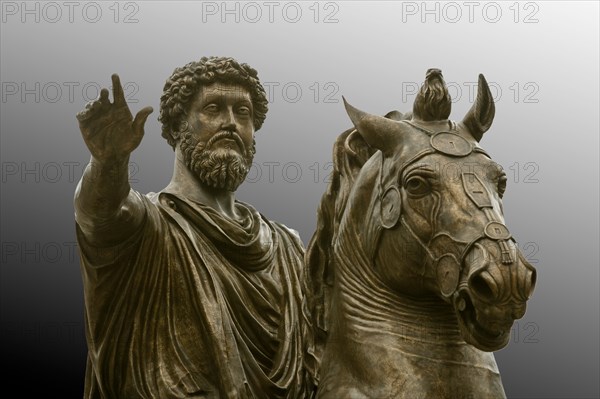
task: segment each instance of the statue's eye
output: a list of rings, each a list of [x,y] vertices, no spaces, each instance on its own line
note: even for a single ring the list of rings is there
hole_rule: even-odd
[[[238,114],[239,114],[243,116],[250,116],[251,112],[250,108],[246,106],[240,106],[237,110]]]
[[[204,111],[211,113],[217,112],[219,108],[217,104],[212,103],[210,104],[209,104],[204,107]]]
[[[431,185],[427,180],[419,176],[415,176],[408,179],[405,183],[405,188],[409,196],[414,197],[420,197],[430,193],[431,191]]]
[[[507,183],[507,179],[506,175],[503,175],[499,177],[497,187],[500,198],[502,198],[506,190]]]

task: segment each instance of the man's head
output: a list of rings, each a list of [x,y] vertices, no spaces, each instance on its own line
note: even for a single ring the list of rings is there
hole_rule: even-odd
[[[258,79],[257,72],[246,64],[240,64],[232,58],[222,57],[204,57],[198,62],[192,62],[181,68],[177,68],[167,81],[161,99],[161,108],[159,120],[163,123],[162,134],[174,148],[178,145],[188,167],[201,182],[211,187],[234,191],[244,179],[251,165],[254,153],[254,131],[260,128],[266,116],[268,102],[263,88]]]

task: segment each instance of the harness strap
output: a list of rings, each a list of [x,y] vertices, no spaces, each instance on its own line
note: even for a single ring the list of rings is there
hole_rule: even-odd
[[[416,234],[406,222],[401,214],[400,219],[401,225],[405,227],[427,254],[434,263],[443,257],[449,255],[462,265],[466,256],[476,242],[485,238],[497,241],[501,255],[501,263],[506,264],[511,264],[515,261],[507,240],[514,241],[508,229],[496,216],[492,209],[493,207],[489,193],[479,178],[473,173],[463,172],[461,175],[465,192],[478,208],[482,210],[488,222],[484,228],[482,233],[465,246],[458,260],[453,254],[442,254],[437,257],[431,250]],[[439,153],[462,158],[474,152],[478,152],[491,159],[488,153],[481,148],[473,145],[461,136],[456,133],[457,127],[453,121],[448,121],[450,131],[433,132],[410,121],[403,121],[418,130],[430,136],[430,146],[418,152],[402,165],[399,172],[401,177],[405,169],[427,155]],[[388,187],[383,187],[383,172],[380,176],[380,196],[384,193]],[[382,169],[384,160],[382,156]]]

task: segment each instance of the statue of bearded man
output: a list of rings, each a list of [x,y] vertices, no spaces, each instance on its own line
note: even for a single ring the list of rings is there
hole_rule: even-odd
[[[261,215],[251,205],[235,200],[234,192],[247,176],[255,151],[254,132],[261,127],[266,116],[268,100],[255,70],[230,58],[209,57],[176,69],[165,85],[161,103],[162,134],[175,150],[174,173],[169,185],[160,192],[143,195],[130,188],[128,177],[129,154],[140,144],[151,107],[143,108],[134,118],[127,105],[118,75],[113,75],[113,103],[106,89],[77,116],[83,138],[93,156],[75,192],[75,215],[84,286],[88,357],[85,390],[85,398],[303,398],[312,396],[314,375],[311,371],[310,328],[302,291],[303,246],[296,232]]]

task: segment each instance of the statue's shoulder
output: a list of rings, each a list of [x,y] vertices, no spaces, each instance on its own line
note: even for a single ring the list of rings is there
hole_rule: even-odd
[[[282,223],[274,221],[271,221],[270,223],[277,226],[279,229],[281,231],[295,240],[302,242],[301,239],[300,235],[298,231],[289,227]]]
[[[291,228],[282,223],[268,218],[262,213],[258,211],[250,204],[240,201],[236,202],[240,203],[256,215],[259,215],[262,220],[266,223],[280,235],[294,242],[298,246],[303,249],[304,247],[302,240],[298,231]]]
[[[174,208],[172,194],[165,191],[161,191],[157,192],[150,192],[142,196],[147,207],[153,207],[156,209],[164,208],[165,209],[170,209]]]
[[[157,222],[165,217],[165,213],[169,213],[173,208],[173,202],[165,193],[161,191],[157,192],[150,192],[145,194],[136,191],[135,193],[138,197],[141,203],[144,207],[146,211],[146,215],[147,219]]]

